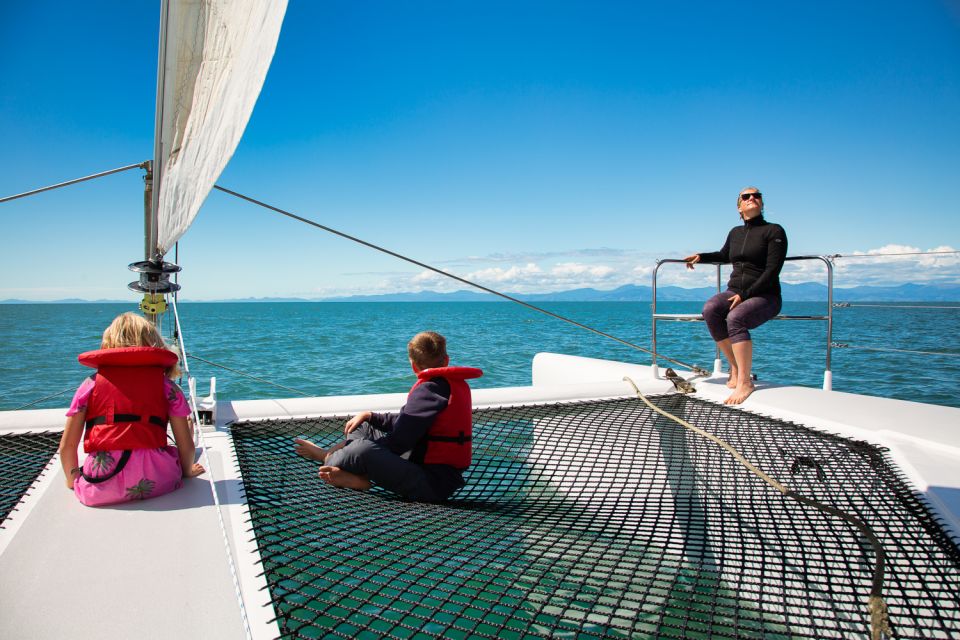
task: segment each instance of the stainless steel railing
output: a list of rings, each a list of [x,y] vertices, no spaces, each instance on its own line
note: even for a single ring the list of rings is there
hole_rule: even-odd
[[[829,258],[822,256],[795,256],[786,258],[786,261],[815,260],[822,261],[826,267],[827,281],[827,315],[778,315],[772,320],[811,321],[823,321],[827,323],[826,340],[826,357],[823,386],[824,390],[832,390],[832,375],[831,364],[833,309],[833,266]],[[652,351],[657,354],[657,327],[658,321],[703,322],[702,314],[673,314],[657,313],[657,279],[660,268],[665,264],[686,264],[682,259],[665,259],[658,260],[652,275]],[[702,262],[697,265],[706,265],[711,264],[716,266],[716,275],[717,291],[722,292],[721,263]],[[717,348],[714,364],[714,373],[719,374],[722,367],[719,348]],[[654,355],[653,364],[654,375],[657,375],[657,361]]]

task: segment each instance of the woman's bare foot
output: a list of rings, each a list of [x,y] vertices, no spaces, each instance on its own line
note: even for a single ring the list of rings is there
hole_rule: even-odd
[[[340,488],[347,488],[364,491],[370,489],[372,485],[370,481],[367,477],[348,472],[343,470],[338,467],[328,466],[322,466],[319,470],[318,476],[327,483]]]
[[[731,367],[729,376],[726,385],[728,388],[735,389],[737,388],[738,371],[736,367]]]
[[[755,385],[751,382],[747,382],[737,386],[733,394],[730,395],[724,402],[724,404],[741,404],[750,396],[755,389]]]
[[[328,452],[306,439],[294,438],[295,448],[295,452],[300,456],[320,462],[324,462]]]

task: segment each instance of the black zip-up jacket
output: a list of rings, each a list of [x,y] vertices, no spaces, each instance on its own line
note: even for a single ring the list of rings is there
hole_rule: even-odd
[[[760,215],[731,230],[722,249],[718,252],[699,253],[701,262],[728,263],[734,265],[727,287],[745,300],[756,295],[781,293],[779,277],[787,252],[787,238],[784,230],[780,225],[768,222]]]

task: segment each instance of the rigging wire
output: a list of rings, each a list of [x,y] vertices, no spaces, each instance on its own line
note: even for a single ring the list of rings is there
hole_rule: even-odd
[[[945,255],[960,254],[960,250],[946,250],[948,251],[908,252],[889,253],[877,254],[834,254],[826,256],[828,259],[847,258],[880,258],[900,256],[904,256],[923,255],[927,256],[932,255]]]
[[[904,308],[927,309],[949,309],[960,310],[960,306],[934,305],[918,305],[896,304],[877,304],[871,303],[867,304],[863,304],[843,302],[834,303],[834,308],[866,307],[889,308]]]
[[[8,389],[3,390],[0,394],[0,399],[7,398],[11,396],[15,395],[26,390],[32,389],[36,385],[30,384],[26,384],[17,387],[13,387]]]
[[[857,528],[872,546],[875,554],[874,570],[868,604],[872,640],[879,640],[892,637],[887,606],[882,596],[886,559],[886,554],[878,538],[870,526],[856,516],[798,493],[765,473],[754,465],[734,447],[724,440],[658,407],[648,399],[630,377],[626,376],[622,379],[632,386],[637,397],[654,411],[718,445],[729,453],[748,470],[783,495],[828,514],[842,519]]]
[[[308,397],[312,394],[261,378],[243,372],[205,359],[192,352],[188,353],[185,351],[186,358],[187,357],[221,369],[267,384]]]
[[[65,394],[76,389],[76,387],[70,387],[59,392],[39,399],[29,403],[13,409],[13,411],[18,411],[33,406],[42,402]]]
[[[900,349],[889,347],[871,347],[852,345],[846,343],[836,342],[832,342],[831,347],[841,349],[845,348],[861,350],[904,353],[920,355],[942,356],[953,357],[960,357],[960,353],[938,352],[914,350]]]
[[[243,623],[246,639],[252,638],[252,632],[241,589],[237,570],[233,558],[228,535],[224,521],[221,504],[218,495],[215,480],[213,476],[213,467],[208,454],[209,448],[205,441],[198,410],[198,402],[195,392],[195,386],[188,384],[188,391],[190,395],[193,425],[195,432],[199,437],[208,480],[212,495],[215,509],[219,523],[230,572]],[[180,323],[177,302],[174,297],[171,306],[174,314],[175,331],[179,339],[177,344],[182,356],[186,376],[189,382],[191,377],[186,356],[187,352]]]
[[[71,185],[90,180],[125,171],[136,168],[146,168],[148,161],[125,166],[56,184],[51,185],[15,195],[0,198],[0,203],[11,201],[20,198]]]
[[[711,374],[702,368],[660,354],[630,342],[542,308],[448,272],[443,271],[430,265],[303,217],[215,184],[215,189],[288,217],[373,249],[475,288],[518,304],[530,309],[615,341],[631,348],[694,371],[697,376],[707,377]]]

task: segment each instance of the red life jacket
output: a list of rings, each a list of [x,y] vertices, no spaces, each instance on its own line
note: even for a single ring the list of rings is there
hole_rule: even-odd
[[[165,370],[179,361],[177,355],[166,349],[151,347],[127,347],[85,352],[78,357],[80,364],[98,369],[94,379],[94,386],[86,410],[84,449],[87,453],[108,450],[127,450],[165,447],[167,443],[168,402],[164,390]]]
[[[462,470],[468,468],[472,459],[472,399],[470,387],[465,380],[482,377],[483,373],[480,369],[468,367],[438,367],[420,371],[417,375],[418,381],[411,390],[431,379],[440,377],[448,381],[450,388],[450,395],[447,406],[436,417],[426,436],[427,446],[423,460],[424,464],[446,464]]]

